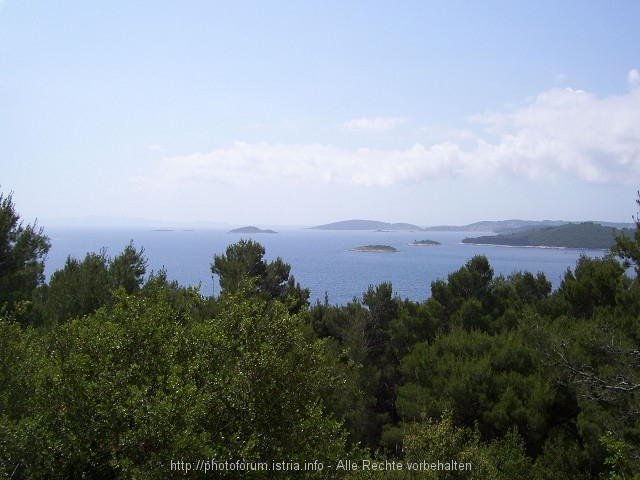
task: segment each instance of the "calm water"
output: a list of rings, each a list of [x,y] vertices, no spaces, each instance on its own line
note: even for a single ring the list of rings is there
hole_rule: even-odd
[[[169,278],[183,285],[199,285],[203,294],[219,293],[219,287],[212,279],[210,267],[214,254],[223,254],[227,246],[243,238],[251,238],[266,247],[266,260],[272,260],[279,256],[292,267],[291,272],[302,286],[310,289],[312,301],[323,299],[326,291],[332,304],[345,304],[355,296],[360,297],[368,286],[390,281],[399,297],[420,301],[429,297],[431,281],[447,278],[448,274],[459,269],[475,254],[483,254],[487,256],[495,273],[507,275],[515,271],[543,272],[557,289],[567,268],[573,268],[582,253],[594,257],[604,255],[602,250],[586,250],[496,247],[461,244],[460,240],[468,236],[477,236],[478,232],[405,232],[323,231],[304,229],[281,230],[276,234],[240,235],[212,229],[186,230],[161,230],[126,228],[100,228],[88,229],[49,227],[44,231],[51,239],[52,247],[46,262],[46,276],[63,267],[67,256],[83,258],[87,252],[96,252],[106,246],[108,255],[115,256],[132,240],[137,248],[144,247],[148,263],[148,272],[165,268]],[[401,253],[375,253],[349,252],[350,248],[371,244],[385,244],[397,248]],[[423,239],[430,239],[442,242],[440,247],[409,247],[407,243]]]

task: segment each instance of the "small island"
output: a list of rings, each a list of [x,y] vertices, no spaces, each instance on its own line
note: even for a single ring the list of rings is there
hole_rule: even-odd
[[[349,249],[349,251],[358,252],[363,252],[384,253],[397,253],[401,251],[391,246],[385,245],[368,245],[366,246],[362,246]]]
[[[263,230],[254,226],[244,226],[246,227],[237,228],[230,231],[228,233],[252,234],[257,234],[261,233],[270,234],[274,234],[278,232],[268,229]]]
[[[423,239],[425,240],[417,240],[412,242],[407,245],[409,246],[434,246],[441,245],[441,243],[439,242],[427,239]]]

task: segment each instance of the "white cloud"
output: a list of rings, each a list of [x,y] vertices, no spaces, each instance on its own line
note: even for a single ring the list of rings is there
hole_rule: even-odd
[[[553,89],[540,94],[528,104],[507,112],[490,112],[472,117],[471,121],[478,127],[475,142],[470,145],[458,138],[428,146],[418,143],[407,149],[348,149],[325,144],[234,143],[231,147],[218,149],[211,152],[164,158],[151,176],[136,180],[137,185],[149,188],[179,188],[197,184],[256,185],[277,184],[290,181],[299,185],[338,184],[360,186],[385,186],[426,182],[443,178],[461,178],[480,179],[498,175],[507,175],[540,181],[567,179],[591,183],[626,184],[640,184],[640,88],[631,88],[626,94],[601,98],[581,90]],[[383,129],[398,123],[402,119],[357,119],[347,123],[363,127]],[[629,83],[632,87],[639,81],[637,69],[629,72]]]
[[[639,88],[640,86],[640,72],[636,69],[632,69],[628,74],[627,78],[630,88]]]
[[[485,125],[489,131],[498,136],[498,140],[484,147],[481,152],[485,163],[494,162],[503,170],[537,179],[553,179],[562,176],[590,182],[614,182],[631,183],[640,181],[640,91],[632,90],[625,95],[600,98],[580,90],[554,89],[541,94],[529,105],[508,113],[494,113],[473,117],[477,121]]]
[[[280,144],[235,142],[231,148],[220,149],[204,154],[199,153],[163,159],[153,176],[135,180],[140,187],[169,189],[178,188],[197,183],[213,183],[242,186],[291,181],[298,183],[319,184],[341,184],[363,186],[388,186],[399,183],[404,184],[454,174],[465,169],[462,159],[457,158],[459,147],[451,143],[439,144],[427,149],[419,143],[407,150],[381,150],[365,149],[349,150],[321,144]]]
[[[390,131],[406,121],[406,118],[400,117],[390,117],[386,118],[378,117],[373,118],[358,118],[350,120],[344,123],[343,127],[351,131],[375,132]]]

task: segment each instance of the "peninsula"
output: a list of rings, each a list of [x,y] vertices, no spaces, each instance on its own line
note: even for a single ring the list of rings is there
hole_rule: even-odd
[[[257,234],[262,233],[269,234],[273,234],[278,233],[274,231],[269,229],[264,230],[256,227],[254,226],[244,226],[246,227],[242,227],[234,229],[228,232],[229,233],[252,234]]]
[[[384,253],[397,253],[401,251],[394,247],[386,245],[368,245],[366,246],[362,246],[349,249],[349,251],[358,252],[363,252]]]
[[[615,243],[615,238],[621,234],[632,236],[633,232],[631,229],[618,229],[590,222],[576,223],[532,229],[506,234],[490,235],[463,239],[461,243],[474,244],[508,246],[563,248],[596,249],[610,249]]]
[[[556,227],[564,225],[580,223],[582,222],[575,222],[559,220],[545,220],[537,221],[529,220],[509,219],[511,220],[491,221],[482,221],[460,226],[445,225],[426,227],[423,231],[457,231],[470,232],[474,231],[481,232],[489,232],[499,234],[522,232],[535,229],[543,229],[549,227]],[[620,228],[635,228],[635,223],[623,223],[600,221],[590,221],[589,223],[594,223],[605,227]]]

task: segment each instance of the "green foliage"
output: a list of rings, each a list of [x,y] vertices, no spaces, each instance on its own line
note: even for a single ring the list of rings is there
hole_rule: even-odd
[[[531,449],[539,449],[543,440],[542,434],[552,421],[548,412],[554,400],[554,392],[551,382],[545,379],[538,367],[538,355],[534,348],[528,344],[526,336],[519,332],[508,332],[495,337],[479,331],[467,332],[459,327],[447,334],[438,336],[432,344],[423,343],[415,345],[410,354],[403,358],[402,367],[405,383],[398,391],[397,407],[404,421],[417,421],[423,411],[431,418],[449,410],[457,424],[471,426],[477,421],[482,434],[490,438],[504,436],[512,426],[527,434],[526,439]]]
[[[486,442],[482,440],[477,427],[457,427],[449,412],[444,412],[442,416],[435,419],[426,418],[408,427],[404,439],[404,475],[397,475],[397,478],[411,478],[442,479],[475,479],[510,480],[514,478],[523,479],[536,479],[530,458],[527,456],[522,439],[515,430],[509,430],[503,438]]]
[[[259,243],[244,239],[235,244],[228,246],[224,255],[215,255],[213,263],[211,268],[213,273],[219,276],[219,282],[223,291],[232,293],[238,290],[243,281],[247,278],[256,278],[263,279],[266,275],[267,266],[263,259],[265,250]]]
[[[625,453],[631,458],[638,457],[638,412],[640,405],[640,366],[637,353],[637,340],[631,338],[618,328],[609,313],[604,311],[577,326],[571,318],[560,318],[544,333],[547,337],[544,342],[547,358],[555,364],[558,381],[575,391],[577,399],[576,428],[595,470],[602,471],[607,452],[601,441],[602,436],[609,430],[621,441],[626,442]],[[640,472],[635,464],[635,473]]]
[[[323,392],[344,386],[339,369],[332,370],[324,361],[327,356],[325,341],[306,342],[302,333],[300,319],[289,314],[281,303],[262,304],[247,300],[241,292],[223,298],[223,315],[215,321],[215,326],[222,328],[221,348],[230,355],[231,362],[225,366],[225,375],[229,376],[228,392],[230,407],[238,412],[242,427],[250,430],[243,437],[259,434],[260,458],[277,459],[330,458],[340,451],[341,440],[337,423],[323,419],[319,430],[308,425],[306,430],[300,430],[309,415],[321,422],[322,405],[320,401]]]
[[[637,215],[634,219],[636,224],[636,228],[632,237],[627,235],[617,235],[615,244],[612,248],[612,253],[623,260],[625,267],[628,268],[634,265],[636,276],[640,276],[640,219]],[[638,191],[638,199],[636,199],[636,204],[640,207],[640,191]]]
[[[177,304],[167,297],[167,289],[159,286],[133,296],[120,289],[112,306],[57,326],[50,333],[23,332],[7,322],[0,323],[2,384],[0,463],[6,475],[16,472],[23,478],[133,478],[165,478],[173,475],[170,461],[208,459],[272,462],[319,460],[329,462],[345,457],[344,436],[339,424],[324,413],[323,396],[345,384],[340,370],[330,364],[325,341],[304,339],[301,320],[278,302],[266,303],[246,296],[243,290],[222,296],[222,313],[218,318],[202,321],[192,318],[192,308],[200,299],[193,291],[191,301]]]
[[[466,316],[464,311],[460,312],[462,305],[469,301],[478,302],[483,308],[490,301],[493,270],[490,266],[488,260],[485,256],[474,256],[466,265],[457,271],[449,274],[447,283],[439,279],[431,284],[432,300],[442,307],[443,321],[446,329],[455,321],[454,314],[459,311],[457,323],[464,322],[473,312]],[[485,319],[477,318],[467,323],[466,327],[470,329],[476,326],[480,328],[486,327]],[[465,309],[473,309],[478,305],[468,304]]]
[[[337,342],[336,348],[345,352],[349,360],[358,367],[351,376],[351,384],[349,408],[335,411],[339,418],[343,419],[350,433],[349,442],[375,449],[380,445],[383,425],[396,422],[395,401],[395,387],[398,381],[399,370],[396,368],[397,362],[392,360],[393,350],[390,345],[390,324],[397,318],[400,301],[393,293],[393,289],[391,283],[384,283],[375,287],[371,285],[363,295],[363,303],[355,300],[343,308],[329,306],[327,301],[324,305],[318,303],[309,314],[311,326],[319,336],[334,338]]]
[[[640,366],[638,355],[638,291],[638,278],[629,278],[618,260],[612,257],[593,259],[582,256],[573,272],[568,271],[554,299],[552,323],[545,326],[540,344],[549,362],[554,365],[559,382],[575,392],[578,410],[575,416],[575,425],[593,473],[610,472],[611,478],[624,478],[640,474],[640,469],[637,462],[639,447],[638,411],[640,411]],[[627,240],[620,240],[618,245],[627,245]]]
[[[132,242],[117,256],[109,261],[108,272],[112,288],[124,288],[125,292],[130,294],[138,290],[142,285],[146,271],[147,261],[144,255],[144,247],[137,251]]]
[[[363,295],[363,303],[368,309],[369,313],[365,327],[365,331],[367,336],[366,342],[366,346],[369,358],[376,360],[380,358],[384,353],[385,347],[388,342],[388,331],[390,322],[397,316],[398,306],[398,299],[393,297],[393,289],[391,283],[382,283],[376,287],[370,286],[367,291]]]
[[[432,341],[435,337],[438,327],[437,319],[438,315],[433,313],[429,308],[435,304],[431,302],[418,303],[407,300],[398,303],[398,307],[396,317],[389,322],[389,346],[395,362],[399,365],[401,359],[410,352],[411,347],[418,343]]]
[[[493,315],[501,315],[510,310],[519,310],[527,306],[532,306],[536,310],[540,310],[551,293],[553,287],[544,274],[539,273],[535,276],[530,272],[516,271],[505,278],[499,277],[494,280],[492,287],[493,299]]]
[[[279,258],[269,263],[263,260],[265,252],[264,247],[255,241],[242,239],[238,243],[228,246],[224,255],[215,255],[211,268],[213,274],[218,275],[220,285],[223,291],[233,293],[239,290],[240,286],[247,285],[247,279],[254,279],[253,288],[247,293],[252,295],[256,294],[268,300],[279,300],[288,305],[289,311],[295,313],[302,311],[308,307],[309,290],[301,288],[290,274],[290,265],[285,263]]]
[[[615,307],[618,302],[618,295],[629,288],[631,284],[630,278],[626,276],[624,270],[618,261],[612,257],[598,258],[590,258],[582,255],[579,260],[574,273],[568,269],[557,294],[567,302],[572,315],[578,318],[586,319],[592,317],[596,308],[603,307]]]
[[[467,300],[474,298],[482,301],[489,295],[490,291],[491,281],[493,277],[493,270],[490,266],[488,260],[485,256],[474,256],[463,268],[449,275],[447,287],[451,295],[462,300]]]
[[[564,432],[559,432],[552,435],[548,438],[544,445],[542,454],[537,457],[533,466],[534,479],[549,479],[560,478],[568,480],[585,480],[592,477],[590,470],[590,462],[577,440],[572,439]]]
[[[122,287],[126,293],[130,294],[140,289],[143,283],[147,262],[144,256],[144,249],[136,250],[131,242],[120,254],[113,258],[109,257],[104,249],[99,253],[88,253],[82,261],[69,257],[66,262],[64,268],[53,273],[48,285],[44,286],[40,289],[36,306],[43,323],[60,322],[92,313],[102,306],[109,304],[112,299],[112,293]]]
[[[623,441],[616,439],[611,431],[607,431],[600,439],[601,443],[606,448],[608,455],[604,463],[609,466],[610,470],[608,478],[611,480],[620,480],[628,478],[634,480],[640,479],[640,473],[632,474],[632,471],[637,471],[637,467],[632,470],[629,463],[631,463],[627,455],[627,447]]]
[[[6,197],[0,192],[0,313],[11,314],[24,323],[28,322],[27,309],[35,290],[44,280],[44,260],[50,248],[50,241],[44,234],[42,228],[37,228],[36,224],[24,226],[14,206],[11,193]]]

